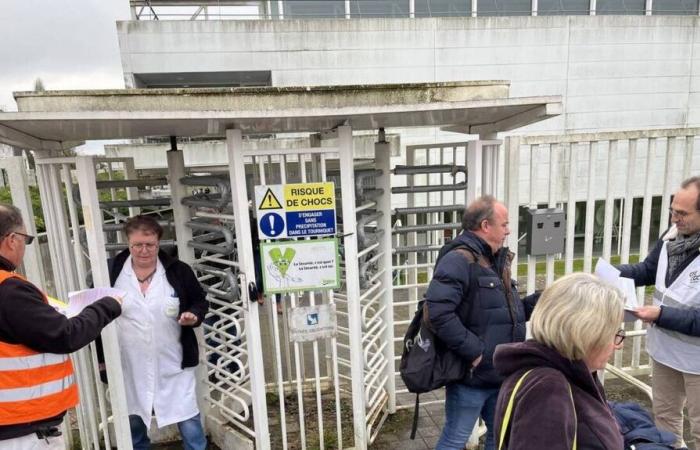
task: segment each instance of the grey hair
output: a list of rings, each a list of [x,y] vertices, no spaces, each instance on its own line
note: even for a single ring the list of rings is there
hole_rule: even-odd
[[[476,199],[465,208],[462,220],[462,227],[464,230],[473,231],[478,230],[484,220],[488,220],[490,223],[493,218],[495,205],[498,201],[492,195],[485,195]]]
[[[700,210],[700,176],[694,176],[684,180],[681,184],[681,189],[688,189],[693,184],[698,192],[698,195],[696,199],[696,210]]]
[[[20,230],[24,224],[21,212],[18,208],[13,205],[0,203],[0,239],[2,239],[11,233]]]

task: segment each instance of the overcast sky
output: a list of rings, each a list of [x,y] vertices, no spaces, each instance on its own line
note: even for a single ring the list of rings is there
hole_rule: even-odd
[[[16,105],[12,96],[13,91],[33,90],[34,80],[39,76],[47,90],[60,89],[79,89],[120,88],[124,87],[115,21],[129,19],[128,0],[1,0],[0,13],[0,108],[9,111],[16,111]]]

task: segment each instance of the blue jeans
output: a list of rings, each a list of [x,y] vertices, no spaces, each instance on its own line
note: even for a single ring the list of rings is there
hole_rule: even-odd
[[[207,442],[201,422],[200,413],[195,416],[182,422],[177,423],[181,436],[185,450],[205,450],[207,447]],[[147,428],[140,417],[136,415],[130,415],[129,420],[132,439],[132,443],[134,450],[146,450],[150,449],[150,440],[147,433]]]
[[[487,428],[485,450],[495,450],[493,431],[494,414],[499,390],[498,388],[476,388],[467,386],[461,383],[454,383],[446,387],[445,406],[445,424],[435,450],[463,450],[479,417],[485,421]]]

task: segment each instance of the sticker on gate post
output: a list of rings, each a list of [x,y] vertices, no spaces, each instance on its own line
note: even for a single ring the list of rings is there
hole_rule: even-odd
[[[296,292],[312,290],[335,289],[340,286],[340,268],[338,262],[338,249],[337,238],[290,241],[279,241],[263,242],[260,247],[263,276],[263,285],[265,294]]]
[[[324,305],[308,306],[291,308],[288,318],[289,337],[292,342],[306,342],[320,339],[336,337],[337,331],[337,326],[336,309],[335,304],[322,304]]]
[[[255,187],[255,197],[259,236],[263,239],[276,239],[311,236],[327,236],[336,234],[335,191],[335,185],[331,181],[321,183],[303,183],[279,185],[261,185]]]

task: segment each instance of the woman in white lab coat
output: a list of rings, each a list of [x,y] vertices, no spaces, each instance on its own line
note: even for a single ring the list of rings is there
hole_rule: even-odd
[[[191,268],[186,264],[158,249],[163,230],[156,220],[149,216],[136,216],[126,221],[125,228],[129,247],[110,261],[110,277],[112,285],[127,292],[122,308],[123,312],[117,323],[133,446],[135,450],[151,448],[147,432],[153,411],[158,428],[177,423],[186,450],[204,450],[207,445],[197,404],[194,367],[199,363],[198,346],[194,328],[200,325],[209,307],[204,292]]]

